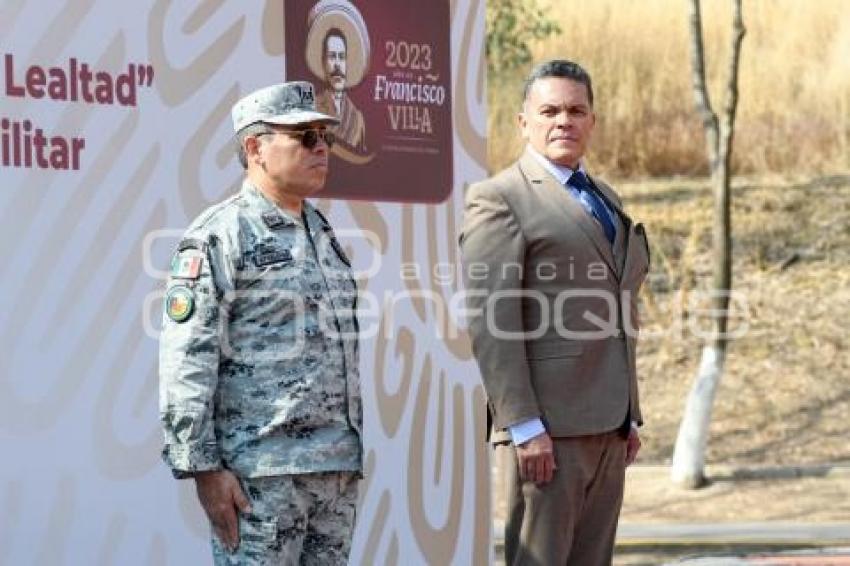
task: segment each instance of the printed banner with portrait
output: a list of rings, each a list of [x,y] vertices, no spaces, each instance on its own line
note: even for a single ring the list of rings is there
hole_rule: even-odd
[[[413,10],[409,4],[392,0],[374,0],[355,2],[343,0],[285,2],[286,75],[312,81],[318,86],[318,107],[341,120],[336,130],[338,143],[333,149],[334,162],[324,196],[378,201],[441,202],[447,198],[453,185],[451,56],[449,1],[419,2]]]

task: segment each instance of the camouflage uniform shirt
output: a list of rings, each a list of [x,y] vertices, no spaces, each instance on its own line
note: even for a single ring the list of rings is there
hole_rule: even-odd
[[[176,477],[185,477],[193,472],[228,468],[244,478],[331,471],[360,471],[362,460],[362,418],[358,369],[356,289],[348,260],[325,217],[305,201],[302,218],[295,218],[278,207],[247,180],[239,193],[202,213],[188,229],[175,254],[166,294],[166,310],[160,342],[160,411],[165,437],[163,457]]]

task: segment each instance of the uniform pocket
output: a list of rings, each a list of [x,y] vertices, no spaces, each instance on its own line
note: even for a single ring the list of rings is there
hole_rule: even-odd
[[[246,556],[266,557],[281,550],[281,537],[279,536],[277,519],[264,519],[251,515],[241,515],[239,522],[239,552]]]
[[[276,263],[264,264],[263,266],[257,267],[250,265],[237,271],[237,289],[260,288],[270,288],[291,287],[294,281],[298,280],[302,274],[302,270],[292,261],[282,261]]]

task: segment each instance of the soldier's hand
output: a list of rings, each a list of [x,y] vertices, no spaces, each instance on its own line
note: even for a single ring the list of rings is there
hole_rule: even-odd
[[[524,481],[532,481],[539,485],[545,484],[552,480],[554,471],[557,467],[554,456],[553,443],[549,435],[545,432],[516,447],[520,478]]]
[[[249,501],[243,492],[236,476],[229,470],[200,472],[195,475],[196,488],[199,500],[212,525],[216,535],[223,545],[231,552],[235,551],[239,546],[238,510],[247,513],[251,511]]]

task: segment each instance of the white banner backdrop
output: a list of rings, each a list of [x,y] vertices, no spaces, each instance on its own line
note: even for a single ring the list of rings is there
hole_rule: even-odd
[[[0,415],[0,565],[45,564],[208,564],[208,529],[190,482],[175,482],[159,459],[161,441],[157,410],[157,343],[164,272],[180,233],[202,209],[236,191],[242,172],[231,151],[229,108],[244,93],[283,79],[283,1],[116,2],[103,0],[39,1],[8,0],[0,4],[0,54],[3,65],[0,119],[0,253],[2,257]],[[367,479],[363,483],[351,564],[487,564],[490,559],[489,463],[484,438],[483,392],[457,312],[461,311],[457,242],[464,186],[485,175],[484,110],[484,2],[480,0],[451,1],[455,185],[449,198],[438,206],[318,200],[351,251],[356,269],[379,268],[360,282],[378,301],[361,307],[363,392],[366,424]],[[368,231],[380,237],[372,243],[361,234]]]

